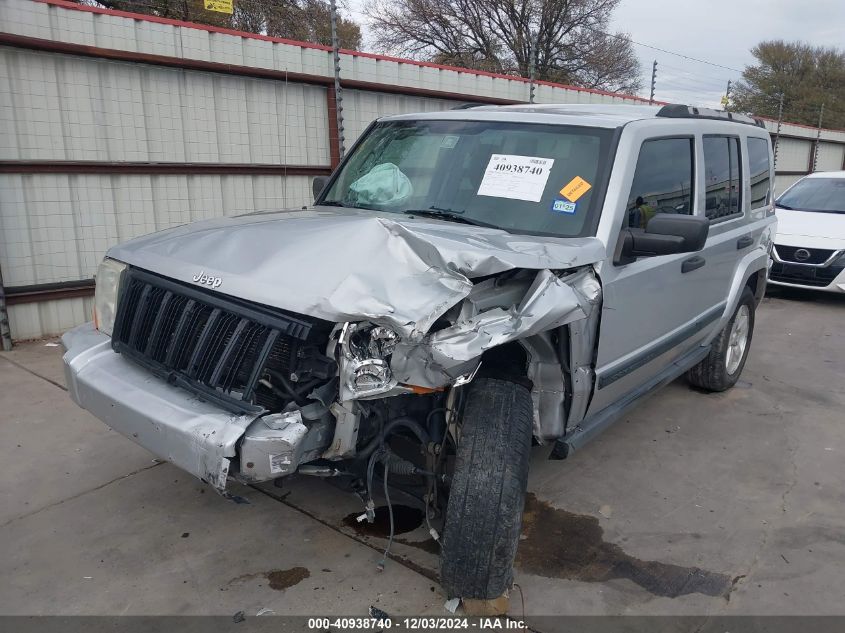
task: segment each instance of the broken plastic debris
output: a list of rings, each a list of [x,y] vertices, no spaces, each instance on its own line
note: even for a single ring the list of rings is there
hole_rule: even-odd
[[[444,608],[451,613],[455,613],[457,609],[460,604],[460,598],[453,598],[446,601],[444,605]]]
[[[385,620],[390,620],[390,616],[386,612],[371,605],[369,608],[369,613],[370,617],[375,619],[384,621]]]
[[[261,608],[256,614],[256,616],[269,615],[274,615],[275,613],[272,609],[266,608]]]
[[[60,345],[57,343],[49,342],[45,344],[45,347],[57,347]]]
[[[367,519],[367,514],[366,512],[356,517],[356,520],[359,524]]]

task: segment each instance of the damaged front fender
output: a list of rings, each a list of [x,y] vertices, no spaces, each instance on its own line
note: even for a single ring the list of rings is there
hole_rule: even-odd
[[[590,267],[574,272],[559,275],[547,269],[538,272],[519,300],[509,307],[493,307],[459,319],[453,325],[430,334],[420,343],[402,341],[397,345],[391,361],[391,369],[399,382],[433,388],[452,384],[458,377],[471,371],[478,365],[481,356],[485,351],[512,341],[526,338],[590,316],[600,297],[600,283]],[[473,299],[471,292],[468,301]]]

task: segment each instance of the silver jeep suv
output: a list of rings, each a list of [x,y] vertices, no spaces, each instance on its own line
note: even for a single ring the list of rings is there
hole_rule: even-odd
[[[363,497],[363,511],[371,521],[383,486],[406,488],[423,501],[431,532],[441,545],[441,582],[450,597],[496,598],[509,586],[519,537],[531,444],[545,445],[552,458],[564,458],[605,428],[646,394],[686,373],[693,386],[710,391],[727,390],[737,381],[748,355],[756,307],[763,295],[775,224],[770,140],[765,130],[748,117],[681,106],[544,105],[476,108],[388,117],[373,123],[331,177],[315,180],[315,206],[204,221],[132,240],[111,249],[96,275],[95,321],[64,334],[67,381],[72,399],[125,436],[225,493],[228,478],[252,484],[293,474],[335,476]]]

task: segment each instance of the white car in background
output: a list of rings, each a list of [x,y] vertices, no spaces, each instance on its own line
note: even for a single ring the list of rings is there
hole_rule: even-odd
[[[772,255],[774,262],[770,271],[769,283],[778,286],[786,286],[833,292],[845,292],[845,171],[814,173],[801,179],[783,193],[776,201],[776,212],[778,219],[777,234]]]

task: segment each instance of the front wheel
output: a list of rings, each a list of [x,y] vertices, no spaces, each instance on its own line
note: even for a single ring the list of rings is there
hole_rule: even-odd
[[[743,370],[749,352],[753,331],[756,305],[753,293],[749,288],[745,287],[734,315],[713,342],[708,356],[687,373],[688,380],[692,385],[708,391],[720,392],[728,389],[736,383]]]
[[[494,599],[502,595],[512,582],[512,570],[521,531],[523,509],[528,475],[533,413],[530,392],[524,386],[494,378],[478,378],[468,386],[454,473],[449,495],[441,549],[441,583],[449,598]]]

